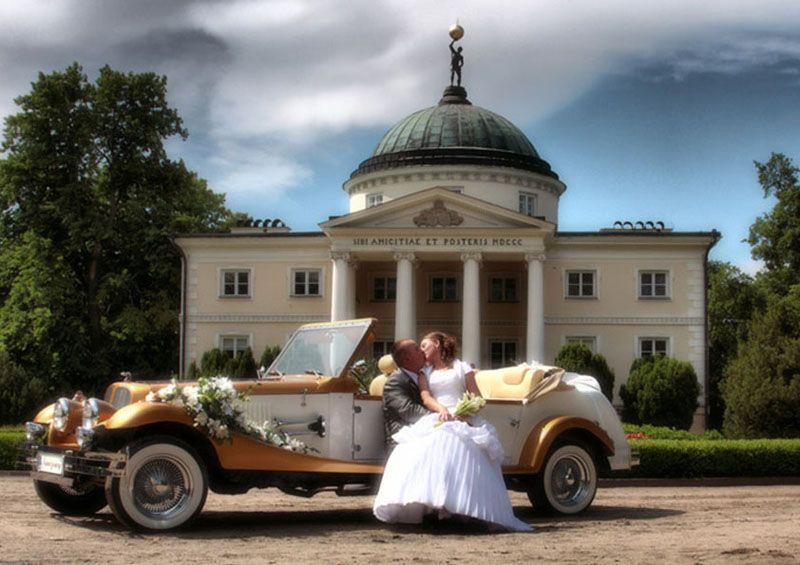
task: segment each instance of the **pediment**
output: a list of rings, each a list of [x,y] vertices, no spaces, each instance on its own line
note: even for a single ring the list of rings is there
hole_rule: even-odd
[[[551,231],[555,228],[551,223],[540,219],[529,217],[478,199],[441,188],[434,188],[416,193],[364,210],[336,218],[320,225],[324,230],[346,228],[375,229],[487,229],[530,228]]]

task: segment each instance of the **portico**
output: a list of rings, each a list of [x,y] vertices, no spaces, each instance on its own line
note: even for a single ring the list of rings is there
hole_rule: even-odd
[[[543,270],[546,240],[553,232],[555,226],[541,219],[524,216],[442,188],[434,188],[325,222],[321,227],[331,241],[332,282],[331,317],[333,321],[369,314],[366,306],[359,312],[359,297],[363,304],[369,300],[369,282],[365,288],[367,296],[357,296],[356,267],[369,270],[371,264],[380,264],[394,285],[393,326],[391,339],[414,338],[440,324],[445,324],[444,329],[460,335],[462,359],[477,365],[484,363],[485,353],[482,349],[487,313],[481,310],[496,308],[488,295],[487,278],[481,272],[493,272],[502,265],[501,272],[511,272],[522,283],[518,297],[515,282],[512,289],[517,317],[504,315],[506,327],[513,327],[515,317],[524,328],[524,351],[516,352],[520,359],[542,359],[545,347]],[[431,304],[437,302],[450,306],[434,314]],[[442,269],[441,276],[429,275],[438,268]],[[427,280],[421,280],[420,273],[429,273]]]

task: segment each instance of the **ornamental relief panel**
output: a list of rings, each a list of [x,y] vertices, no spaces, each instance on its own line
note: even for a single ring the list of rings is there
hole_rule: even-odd
[[[461,225],[464,221],[464,218],[456,212],[447,209],[442,201],[437,199],[433,203],[432,208],[423,211],[412,219],[414,223],[417,227],[453,227]]]

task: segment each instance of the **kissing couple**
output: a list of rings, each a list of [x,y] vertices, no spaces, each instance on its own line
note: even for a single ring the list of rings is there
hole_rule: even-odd
[[[388,446],[391,450],[372,511],[379,520],[389,523],[421,523],[427,514],[439,518],[460,517],[485,522],[490,528],[514,531],[532,531],[531,526],[515,517],[501,470],[504,453],[495,428],[479,415],[464,419],[453,416],[453,410],[466,391],[481,396],[473,368],[456,358],[457,346],[455,338],[442,332],[433,332],[426,335],[419,345],[412,339],[399,340],[393,344],[391,354],[397,367],[384,384],[382,403]]]

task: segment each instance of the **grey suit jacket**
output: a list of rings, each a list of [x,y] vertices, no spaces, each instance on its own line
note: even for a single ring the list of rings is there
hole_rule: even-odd
[[[382,404],[385,427],[385,439],[387,446],[392,448],[395,444],[391,437],[404,426],[412,424],[422,417],[430,412],[422,403],[418,386],[403,370],[397,369],[389,377],[385,383],[382,398]]]

